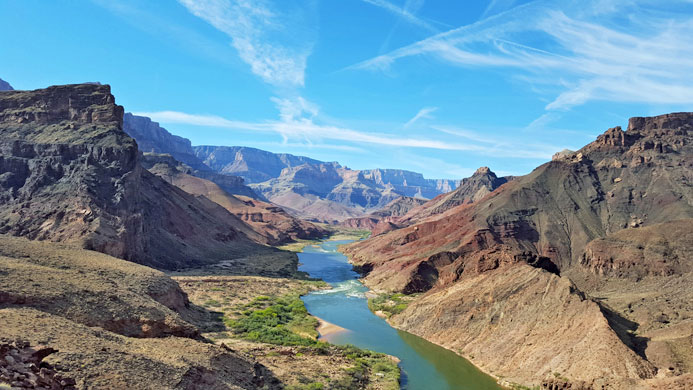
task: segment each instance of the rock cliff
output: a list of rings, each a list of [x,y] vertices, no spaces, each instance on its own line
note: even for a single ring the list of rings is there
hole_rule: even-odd
[[[51,87],[33,91],[8,91],[0,93],[0,232],[35,239],[77,243],[82,247],[159,268],[172,269],[216,262],[271,250],[252,241],[234,226],[244,223],[213,202],[203,202],[141,168],[137,143],[122,130],[123,108],[116,104],[108,86],[84,84]],[[295,259],[287,259],[287,273],[295,264]]]
[[[170,154],[177,160],[197,170],[208,170],[210,169],[195,156],[191,143],[188,139],[173,135],[163,128],[157,122],[153,122],[150,118],[141,116],[134,115],[130,113],[125,113],[123,120],[123,130],[130,136],[136,140],[139,150],[145,153],[149,153]]]
[[[214,182],[230,194],[246,196],[260,199],[256,193],[245,184],[243,178],[228,174],[218,173],[210,168],[197,158],[189,140],[185,138],[173,135],[150,118],[126,113],[124,116],[123,129],[126,133],[136,140],[139,150],[144,153],[165,154],[171,155],[174,159],[191,167],[186,173]]]

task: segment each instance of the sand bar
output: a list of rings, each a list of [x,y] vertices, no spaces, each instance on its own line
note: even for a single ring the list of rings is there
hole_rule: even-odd
[[[321,338],[327,338],[331,335],[343,332],[348,330],[344,328],[326,321],[316,316],[312,316],[319,320],[319,326],[316,328]]]

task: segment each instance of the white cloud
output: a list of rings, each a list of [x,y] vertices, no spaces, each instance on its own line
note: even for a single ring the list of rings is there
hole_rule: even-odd
[[[302,114],[295,116],[284,114],[281,121],[252,122],[236,121],[213,115],[201,115],[170,111],[160,112],[139,112],[134,114],[149,117],[156,121],[169,124],[186,124],[190,125],[272,133],[282,136],[286,144],[290,140],[299,140],[304,143],[311,143],[320,144],[325,140],[330,140],[361,144],[369,144],[390,147],[401,147],[456,151],[465,151],[487,155],[501,155],[508,157],[534,159],[549,159],[554,152],[565,148],[560,146],[540,145],[513,145],[484,138],[480,136],[472,137],[467,137],[471,142],[462,143],[435,139],[398,137],[380,133],[359,131],[346,127],[317,124],[311,119]],[[289,110],[293,114],[298,112]],[[485,142],[478,142],[483,138]]]
[[[485,18],[489,16],[506,10],[512,7],[516,2],[516,0],[489,0],[489,4],[482,14],[481,18]]]
[[[407,0],[404,7],[397,6],[386,0],[362,0],[365,2],[384,9],[400,17],[409,23],[423,28],[431,32],[438,32],[438,30],[432,25],[426,21],[416,16],[415,13],[423,6],[424,2],[423,0]]]
[[[285,122],[305,120],[311,120],[318,115],[319,108],[316,104],[309,101],[300,96],[295,98],[281,98],[275,97],[271,98],[279,110],[280,118]]]
[[[315,32],[305,26],[311,10],[299,7],[286,12],[278,12],[278,4],[265,0],[178,0],[192,14],[204,20],[231,38],[232,44],[243,61],[250,65],[251,71],[268,83],[277,86],[303,86],[305,81],[305,70],[308,57],[312,50]],[[313,1],[304,2],[303,7],[311,8]],[[281,6],[287,5],[282,1]]]
[[[543,129],[548,125],[560,119],[560,115],[553,112],[548,112],[550,113],[545,113],[540,116],[527,125],[526,129],[528,130]]]
[[[656,8],[662,4],[651,0],[613,0],[607,1],[587,0],[558,2],[546,0],[521,5],[488,17],[475,23],[448,31],[352,66],[352,69],[386,70],[402,58],[417,56],[431,56],[451,65],[462,67],[496,67],[516,70],[532,77],[526,78],[536,83],[552,86],[553,91],[559,91],[546,106],[546,110],[563,110],[595,100],[637,103],[666,104],[693,104],[693,50],[693,19]],[[512,77],[518,73],[508,72]]]
[[[499,143],[498,140],[490,138],[486,136],[479,135],[472,131],[449,126],[433,125],[431,128],[440,132],[462,138],[481,143],[491,144],[495,144]]]
[[[430,114],[434,112],[439,108],[437,107],[424,107],[417,112],[417,114],[404,124],[404,128],[408,127],[420,119],[425,118],[431,119],[432,117]]]
[[[211,115],[203,115],[191,114],[175,111],[159,111],[157,112],[132,112],[135,115],[148,117],[155,121],[166,123],[171,123],[188,124],[197,126],[214,127],[228,128],[247,129],[252,130],[256,129],[260,130],[262,125],[245,122],[229,120],[219,116]]]
[[[258,146],[262,146],[276,148],[282,148],[294,153],[294,149],[316,150],[333,150],[344,151],[354,153],[366,153],[367,151],[361,148],[345,145],[323,144],[324,143],[317,144],[308,142],[302,143],[289,143],[263,142],[252,144]]]

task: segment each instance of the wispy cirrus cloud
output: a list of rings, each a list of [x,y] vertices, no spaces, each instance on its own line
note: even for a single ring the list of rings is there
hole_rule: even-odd
[[[516,2],[516,0],[491,0],[481,16],[482,19],[506,10],[512,7]]]
[[[455,151],[464,151],[487,155],[501,155],[508,157],[527,159],[547,159],[557,151],[565,148],[561,146],[539,145],[512,145],[485,138],[481,135],[466,137],[468,142],[455,142],[431,138],[401,137],[375,132],[357,130],[347,127],[316,123],[306,115],[305,111],[297,111],[294,106],[291,116],[284,115],[282,120],[274,121],[252,122],[230,120],[219,116],[190,114],[176,111],[144,112],[138,112],[134,114],[149,117],[156,121],[168,124],[182,124],[238,130],[272,133],[280,135],[286,144],[291,140],[297,140],[306,144],[320,144],[325,140],[329,140],[361,144],[367,144],[391,147],[399,147]],[[278,104],[287,104],[285,101]]]
[[[551,87],[553,96],[546,106],[546,110],[564,110],[594,100],[606,100],[620,102],[658,104],[693,104],[693,51],[689,50],[693,43],[693,20],[666,7],[691,1],[683,0],[662,3],[651,0],[569,1],[558,2],[545,0],[521,5],[487,17],[475,23],[447,31],[352,66],[351,69],[385,70],[401,59],[417,56],[431,56],[453,66],[503,68],[517,70],[510,75],[522,75],[524,80]]]
[[[311,150],[319,149],[320,150],[332,150],[363,154],[368,153],[365,149],[353,146],[321,143],[303,142],[297,142],[293,143],[285,142],[280,143],[272,142],[260,142],[253,144],[257,146],[266,146],[275,149],[286,150],[291,153],[291,152],[295,153],[294,149]]]
[[[367,3],[382,8],[411,24],[418,26],[427,30],[430,32],[438,32],[439,30],[430,23],[416,16],[416,12],[424,5],[424,0],[407,0],[402,8],[386,0],[361,0]]]
[[[315,7],[314,1],[307,1],[298,5],[288,2],[280,2],[274,3],[268,0],[178,0],[189,12],[205,21],[230,37],[232,46],[238,51],[240,58],[250,66],[252,72],[271,85],[283,87],[303,86],[305,82],[305,68],[315,40],[315,33],[308,22]]]
[[[411,119],[404,124],[405,128],[410,126],[417,121],[423,118],[433,118],[430,114],[438,110],[438,107],[425,107],[421,109],[420,109]]]

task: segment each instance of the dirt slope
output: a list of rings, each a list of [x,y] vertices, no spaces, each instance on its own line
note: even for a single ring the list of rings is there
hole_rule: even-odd
[[[136,388],[141,389],[209,389],[253,389],[266,384],[271,388],[279,388],[270,373],[252,360],[224,348],[199,341],[199,329],[191,323],[206,319],[211,313],[190,303],[178,284],[160,271],[67,244],[30,241],[26,239],[0,235],[0,338],[28,342],[39,355],[40,366],[56,372],[60,377],[74,379],[77,388],[104,389]],[[14,370],[18,367],[5,367]]]

